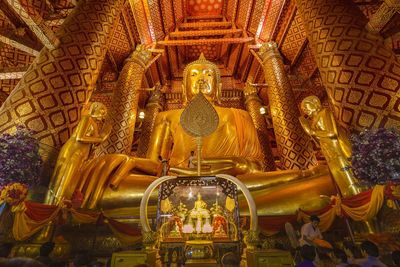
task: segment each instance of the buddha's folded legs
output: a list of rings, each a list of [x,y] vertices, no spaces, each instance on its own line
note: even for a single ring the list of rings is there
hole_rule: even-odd
[[[300,171],[282,171],[263,173],[256,173],[238,176],[248,187],[254,198],[257,206],[258,216],[275,215],[283,215],[294,214],[296,210],[300,208],[308,210],[321,208],[327,204],[327,198],[320,198],[321,195],[331,196],[336,194],[335,188],[333,184],[327,168],[323,167],[314,170]],[[125,177],[116,190],[109,188],[105,189],[100,201],[97,206],[102,209],[110,216],[121,216],[125,215],[134,216],[139,216],[139,205],[144,192],[150,183],[156,179],[154,176],[132,174]],[[155,211],[157,203],[157,191],[154,191],[152,197],[149,202],[149,216],[155,216]],[[247,207],[241,204],[240,208],[241,214],[247,215]],[[245,201],[239,201],[239,203],[245,203]]]

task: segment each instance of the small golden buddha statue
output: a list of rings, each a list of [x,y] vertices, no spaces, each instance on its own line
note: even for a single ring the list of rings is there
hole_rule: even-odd
[[[173,238],[181,238],[182,236],[182,226],[180,221],[179,220],[175,220],[173,221],[172,230],[170,232],[168,237]]]
[[[226,238],[228,237],[227,232],[225,229],[227,226],[226,220],[225,218],[221,216],[218,216],[214,218],[213,223],[213,237],[216,238]]]
[[[291,214],[308,203],[312,202],[312,208],[319,208],[326,203],[319,201],[319,196],[335,194],[334,188],[331,182],[327,168],[300,171],[296,170],[269,172],[262,172],[262,150],[259,143],[256,130],[250,116],[246,111],[233,108],[219,107],[221,92],[220,72],[215,64],[202,58],[187,65],[184,71],[182,87],[185,101],[190,101],[198,92],[202,92],[205,97],[212,103],[219,117],[219,123],[216,131],[203,139],[202,153],[203,159],[202,164],[206,167],[202,171],[202,175],[209,175],[223,173],[234,175],[244,182],[252,193],[257,205],[259,215]],[[196,150],[196,140],[185,132],[179,122],[183,109],[160,112],[155,119],[155,126],[150,139],[149,146],[146,158],[139,158],[121,154],[112,154],[101,156],[91,160],[82,172],[77,188],[84,194],[83,208],[101,208],[108,211],[109,215],[137,214],[139,205],[143,192],[157,177],[158,156],[170,160],[170,173],[181,175],[197,175],[196,169],[187,168],[186,159],[190,152]]]
[[[197,233],[207,232],[208,231],[206,230],[211,228],[210,223],[210,213],[207,209],[207,203],[203,201],[200,192],[198,192],[197,197],[197,199],[194,204],[194,208],[190,211],[189,215],[192,220],[192,222],[194,218],[196,222],[195,229]]]
[[[301,124],[306,133],[313,137],[316,142],[319,143],[322,152],[325,157],[331,173],[341,192],[344,196],[348,196],[356,194],[360,192],[360,187],[357,182],[357,180],[352,173],[349,160],[348,160],[351,154],[351,148],[345,132],[338,129],[332,113],[329,109],[323,108],[318,97],[314,96],[309,96],[304,98],[301,104],[301,110],[308,116],[308,120],[304,117],[300,117]]]
[[[104,125],[101,133],[99,131],[97,122],[103,120],[107,112],[106,106],[99,102],[92,103],[88,114],[83,116],[70,138],[63,146],[59,154],[50,182],[49,189],[50,189],[46,198],[47,203],[51,203],[58,202],[63,197],[70,198],[72,195],[79,181],[77,178],[83,164],[88,159],[92,146],[92,145],[99,144],[105,140],[109,135],[111,131],[111,125]]]
[[[213,205],[214,206],[210,209],[212,214],[212,215],[213,237],[218,238],[226,238],[227,236],[226,230],[227,224],[227,220],[225,216],[224,215],[224,211],[221,205],[220,206],[217,200]]]

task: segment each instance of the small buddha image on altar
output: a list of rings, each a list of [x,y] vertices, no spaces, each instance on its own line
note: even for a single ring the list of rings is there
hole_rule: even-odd
[[[213,232],[213,238],[220,239],[224,239],[228,238],[227,232],[228,224],[226,217],[224,215],[224,211],[220,204],[216,201],[211,209],[211,210],[213,217],[213,226],[212,224]]]
[[[191,210],[189,215],[190,217],[189,221],[191,222],[195,221],[194,225],[195,225],[194,229],[195,233],[208,233],[212,232],[212,228],[210,224],[210,212],[207,208],[207,204],[206,202],[202,200],[201,192],[197,192],[197,199],[194,203],[194,208]]]
[[[159,207],[157,225],[163,241],[174,242],[192,240],[236,240],[237,234],[238,211],[234,196],[226,196],[223,186],[214,183],[203,185],[189,185],[189,181],[187,186],[181,185],[172,186],[164,184],[160,191],[160,197],[161,199]]]

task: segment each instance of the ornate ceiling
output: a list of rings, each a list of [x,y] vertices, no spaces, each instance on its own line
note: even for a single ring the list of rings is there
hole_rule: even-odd
[[[305,95],[316,94],[324,99],[325,93],[316,64],[307,40],[304,27],[293,0],[125,0],[124,7],[114,28],[110,43],[93,98],[109,104],[110,99],[124,61],[138,43],[148,44],[156,51],[163,52],[147,72],[143,84],[143,88],[150,88],[159,83],[167,95],[167,108],[175,108],[180,106],[180,82],[183,69],[187,63],[195,59],[203,52],[208,59],[217,63],[222,73],[224,105],[228,106],[243,107],[240,98],[245,82],[260,84],[259,96],[267,103],[267,99],[265,91],[263,73],[255,53],[262,42],[273,41],[277,42],[284,60],[297,99],[302,99]],[[0,79],[1,101],[9,94],[42,48],[56,46],[59,41],[55,34],[60,28],[79,0],[2,0],[0,4]],[[387,45],[400,55],[400,14],[396,13],[380,31]],[[369,19],[383,3],[377,0],[353,0]],[[144,107],[149,93],[143,91],[139,106]]]

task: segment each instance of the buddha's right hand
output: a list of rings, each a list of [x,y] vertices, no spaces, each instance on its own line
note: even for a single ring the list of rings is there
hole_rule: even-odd
[[[224,173],[224,174],[237,175],[244,174],[261,170],[261,164],[252,160],[243,158],[235,157],[227,157],[223,158],[206,158],[201,161],[202,166],[201,175],[212,175]],[[181,175],[196,175],[197,171],[195,169],[191,169],[178,167],[171,167],[169,171]],[[192,162],[197,165],[197,159]]]

